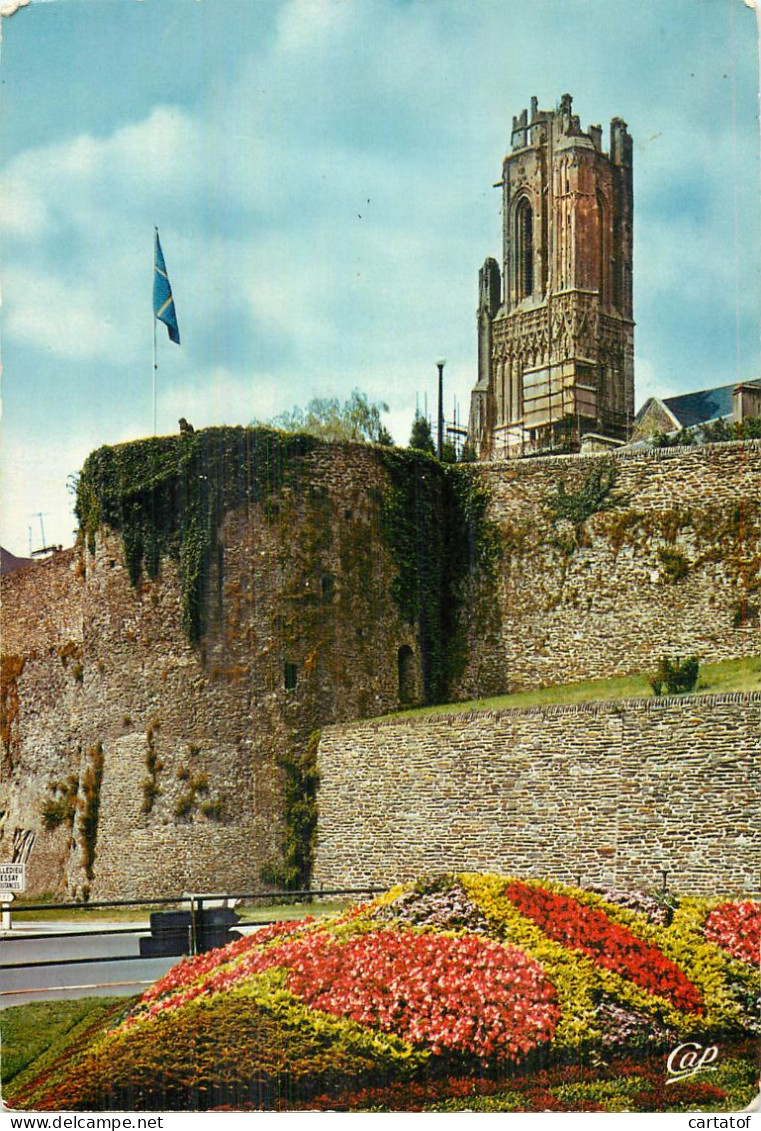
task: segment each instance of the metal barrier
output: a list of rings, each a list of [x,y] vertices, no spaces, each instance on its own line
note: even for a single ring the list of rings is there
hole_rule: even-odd
[[[192,955],[224,944],[240,934],[230,929],[234,926],[265,926],[277,920],[241,920],[229,904],[260,902],[298,903],[335,896],[374,895],[384,891],[384,887],[355,887],[296,891],[186,894],[178,897],[155,898],[148,900],[124,900],[14,905],[13,918],[32,912],[85,911],[99,909],[134,907],[152,908],[188,904],[188,910],[151,912],[151,926],[99,927],[69,931],[13,932],[12,928],[3,932],[1,941],[23,941],[82,938],[101,936],[140,935],[140,954],[65,958],[37,961],[0,963],[0,974],[5,971],[119,962],[139,962],[160,957],[178,957],[184,954]],[[21,990],[0,990],[1,997],[25,993],[36,993],[150,984],[151,979],[146,981],[100,983],[86,986],[49,987]],[[1,909],[6,912],[10,906],[3,904]]]

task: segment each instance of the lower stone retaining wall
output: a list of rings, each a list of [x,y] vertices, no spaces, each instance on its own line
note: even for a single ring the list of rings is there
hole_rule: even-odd
[[[758,894],[761,889],[761,693],[654,699],[402,718],[326,728],[319,745],[319,817],[315,885],[384,884],[445,871],[493,871],[561,880],[608,883],[628,888],[660,886],[666,869],[671,890],[708,894]]]

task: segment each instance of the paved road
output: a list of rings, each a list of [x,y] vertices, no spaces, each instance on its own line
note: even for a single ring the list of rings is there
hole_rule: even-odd
[[[139,957],[139,934],[149,934],[148,922],[138,921],[131,923],[98,921],[97,928],[104,933],[85,934],[95,928],[93,923],[63,923],[59,921],[37,921],[25,923],[18,921],[12,930],[0,932],[0,1009],[35,1001],[92,996],[131,995],[138,994],[169,970],[180,959],[175,957],[143,959]],[[110,958],[114,960],[71,965],[29,966],[3,970],[2,966],[59,960],[91,958]],[[141,932],[123,933],[124,929],[139,927]],[[241,933],[248,933],[256,927],[241,927]],[[63,932],[71,937],[54,937]],[[108,934],[110,929],[121,933]],[[33,934],[47,937],[32,938]]]
[[[114,961],[68,965],[54,965],[37,968],[30,966],[9,970],[0,970],[0,1009],[33,1001],[94,996],[138,994],[179,960],[175,958],[139,959],[139,934],[108,934],[82,935],[81,932],[93,930],[93,924],[67,924],[37,921],[33,924],[16,927],[0,936],[0,965],[95,957],[113,957]],[[111,923],[101,922],[97,925],[104,930],[140,926],[148,934],[148,923]],[[73,937],[28,938],[31,934],[54,936],[62,931],[73,932]]]

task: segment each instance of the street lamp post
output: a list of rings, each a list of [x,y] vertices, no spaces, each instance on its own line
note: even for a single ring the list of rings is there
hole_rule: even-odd
[[[437,361],[438,375],[438,431],[437,456],[440,461],[442,460],[443,452],[444,422],[443,397],[443,371],[446,359],[442,358]]]

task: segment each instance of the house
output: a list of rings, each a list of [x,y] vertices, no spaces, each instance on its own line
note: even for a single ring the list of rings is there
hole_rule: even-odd
[[[740,384],[735,383],[666,398],[651,397],[642,405],[635,418],[630,442],[646,440],[657,434],[667,434],[719,421],[729,424],[738,423],[761,416],[761,379]]]

